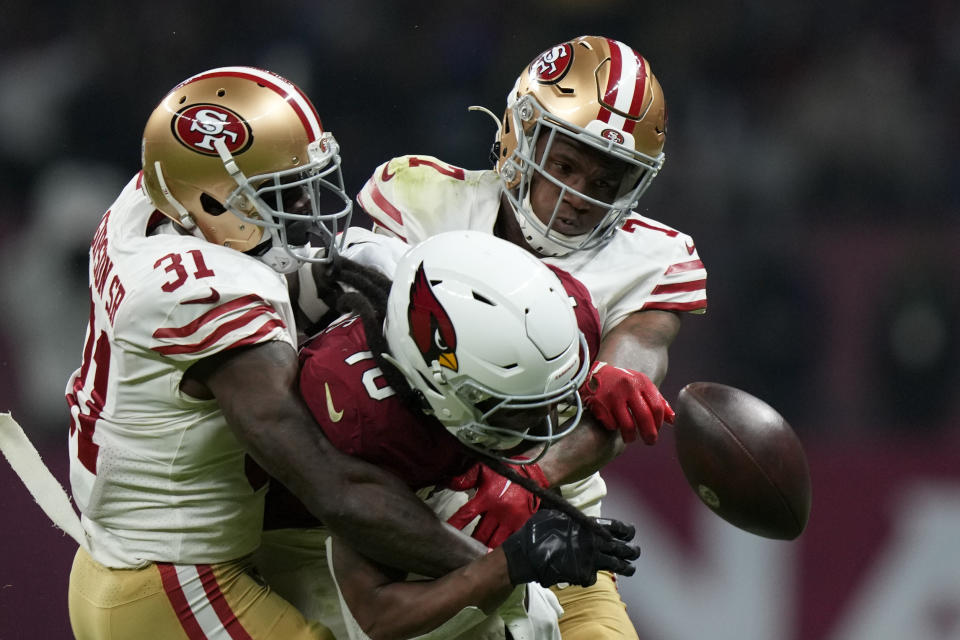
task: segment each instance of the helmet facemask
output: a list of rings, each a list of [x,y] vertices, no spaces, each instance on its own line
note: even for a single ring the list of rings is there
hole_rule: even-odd
[[[612,131],[603,122],[593,121],[584,128],[554,118],[542,108],[532,95],[525,95],[508,107],[506,118],[511,118],[516,137],[516,148],[500,165],[499,171],[503,192],[511,205],[526,239],[539,254],[551,256],[562,256],[573,251],[593,249],[608,242],[656,176],[663,164],[663,154],[655,158],[633,150],[633,140],[615,141],[600,134]],[[548,171],[545,163],[558,136],[565,136],[581,143],[627,166],[613,200],[606,202],[589,196],[567,185]],[[554,224],[566,193],[571,193],[590,205],[601,208],[606,213],[589,232],[575,236],[566,235],[555,229]],[[559,189],[556,203],[545,223],[536,215],[531,204],[530,193],[534,176],[547,181]],[[538,142],[545,138],[542,150],[538,154]],[[622,139],[630,134],[614,133]]]
[[[309,163],[285,170],[246,177],[222,141],[215,145],[228,172],[238,185],[236,190],[227,197],[224,206],[240,219],[263,228],[263,241],[251,252],[278,272],[287,273],[295,271],[301,262],[329,262],[342,245],[343,237],[340,232],[348,227],[352,213],[352,202],[345,192],[340,163],[339,148],[331,133],[325,131],[320,139],[308,145]]]
[[[434,364],[430,391],[421,394],[431,408],[427,411],[436,416],[462,444],[486,456],[512,464],[531,464],[541,459],[553,443],[568,435],[579,425],[583,409],[578,390],[586,378],[589,366],[585,358],[581,358],[576,374],[559,388],[539,394],[523,395],[507,395],[466,376],[448,376],[438,364]],[[444,408],[449,408],[452,397],[462,406],[458,420],[443,420]],[[510,457],[539,445],[541,449],[531,457],[521,459]],[[585,338],[580,334],[581,353],[588,353]]]

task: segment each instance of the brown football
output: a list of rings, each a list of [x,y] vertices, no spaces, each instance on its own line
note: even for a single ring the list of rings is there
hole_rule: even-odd
[[[811,481],[805,452],[797,435],[784,418],[766,402],[738,388],[711,382],[693,382],[682,388],[673,407],[675,411],[674,433],[678,459],[684,475],[701,500],[720,517],[741,529],[767,538],[792,540],[801,534],[807,523],[811,505]]]

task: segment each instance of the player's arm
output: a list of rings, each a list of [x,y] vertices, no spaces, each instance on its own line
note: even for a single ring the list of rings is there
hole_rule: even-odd
[[[339,539],[335,539],[332,548],[333,569],[342,595],[356,621],[370,638],[409,638],[429,632],[453,617],[465,607],[473,606],[490,615],[508,597],[516,585],[535,581],[546,587],[561,582],[587,586],[595,582],[597,571],[603,569],[630,576],[635,569],[631,562],[639,556],[639,548],[629,543],[635,533],[633,527],[617,521],[604,520],[598,529],[589,528],[558,511],[541,510],[503,544],[481,558],[436,580],[403,582],[402,577],[377,566]]]
[[[634,312],[610,331],[601,342],[596,360],[612,366],[644,374],[654,385],[659,385],[665,377],[668,367],[668,350],[679,330],[681,322],[679,314],[667,311],[651,310]],[[603,426],[593,414],[585,411],[581,426],[568,436],[552,446],[543,459],[539,463],[550,485],[555,486],[581,479],[600,469],[623,451],[626,443],[618,429]]]
[[[289,344],[275,341],[254,346],[229,350],[205,359],[191,367],[185,377],[184,390],[194,396],[198,385],[214,396],[237,437],[247,448],[257,463],[294,493],[310,511],[334,532],[346,537],[366,554],[379,562],[423,575],[437,576],[464,565],[485,551],[482,546],[451,531],[395,476],[370,464],[339,452],[325,438],[297,391],[299,367],[296,353]]]
[[[654,435],[668,411],[672,421],[672,411],[655,386],[667,373],[668,349],[679,329],[680,319],[673,312],[659,311],[634,312],[610,332],[599,345],[597,362],[606,357],[614,363],[600,374],[608,391],[603,399],[623,411],[629,411],[626,428],[629,433],[638,433],[638,420]],[[594,413],[595,408],[584,412],[580,425],[570,434],[552,445],[540,461],[513,469],[543,487],[555,487],[586,478],[603,467],[623,451],[625,444],[619,424],[603,425]],[[487,473],[481,468],[475,468],[450,482],[450,489],[476,489],[475,495],[447,521],[455,526],[461,527],[481,516],[472,535],[493,548],[519,527],[537,508],[540,502],[525,489],[495,473]],[[527,455],[536,455],[540,451],[534,450]],[[632,371],[617,368],[631,366]]]
[[[404,582],[403,577],[388,571],[367,559],[340,538],[336,538],[332,549],[334,570],[343,597],[356,621],[370,638],[406,638],[424,634],[438,627],[467,606],[476,606],[489,615],[506,599],[514,588],[509,580],[505,553],[498,549],[439,579]]]
[[[604,361],[616,366],[644,373],[658,386],[666,375],[668,367],[668,350],[678,333],[681,325],[681,318],[679,314],[671,311],[649,310],[633,312],[611,330],[601,342],[597,360]]]

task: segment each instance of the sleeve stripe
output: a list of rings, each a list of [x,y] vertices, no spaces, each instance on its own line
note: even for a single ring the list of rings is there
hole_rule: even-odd
[[[665,275],[669,275],[677,273],[695,270],[704,268],[702,261],[698,259],[690,261],[672,264],[665,272]]]
[[[652,294],[653,295],[702,290],[706,288],[706,279],[702,279],[692,281],[658,285],[653,289]]]
[[[367,182],[361,193],[368,192],[374,203],[376,205],[399,225],[403,224],[401,212],[385,198],[372,177]],[[358,198],[362,207],[369,213],[370,212],[364,205],[363,201]],[[372,213],[370,217],[375,217]]]
[[[163,328],[157,329],[152,336],[157,339],[186,337],[196,332],[199,328],[220,316],[252,303],[260,303],[257,308],[264,308],[272,310],[259,296],[251,294],[233,300],[213,308],[186,325],[179,327]]]
[[[689,302],[663,302],[651,301],[644,304],[641,310],[658,310],[673,311],[690,312],[705,311],[707,307],[707,300],[705,298]]]
[[[279,323],[280,326],[284,326],[282,320],[278,318],[271,307],[261,306],[252,309],[235,319],[220,325],[204,339],[191,344],[179,344],[154,347],[153,350],[163,355],[169,355],[200,352],[214,344],[225,335],[252,324],[257,320],[266,318],[266,324]]]
[[[265,337],[275,329],[280,328],[285,328],[284,323],[278,319],[274,319],[264,324],[257,332],[242,339],[226,347],[226,349],[231,349],[239,347],[247,346],[259,343]]]

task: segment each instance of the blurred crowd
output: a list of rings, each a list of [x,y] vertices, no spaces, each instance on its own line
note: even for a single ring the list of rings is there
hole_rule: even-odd
[[[546,47],[581,34],[607,35],[627,42],[648,58],[665,92],[669,116],[665,168],[641,202],[641,212],[692,234],[709,272],[707,316],[687,319],[675,346],[665,389],[669,398],[692,380],[714,380],[742,387],[771,402],[803,435],[855,438],[882,431],[942,430],[956,424],[960,312],[956,248],[960,227],[960,6],[948,0],[895,1],[817,0],[639,3],[622,0],[438,3],[361,0],[342,4],[277,0],[271,3],[75,3],[47,1],[6,6],[0,29],[0,292],[0,406],[57,439],[67,424],[62,386],[79,361],[87,312],[85,251],[101,214],[139,166],[140,135],[147,115],[170,86],[198,71],[220,65],[247,64],[275,70],[302,86],[341,145],[347,186],[355,194],[378,162],[403,153],[427,153],[469,168],[487,167],[493,121],[466,108],[481,104],[500,114],[507,91],[527,62]]]

